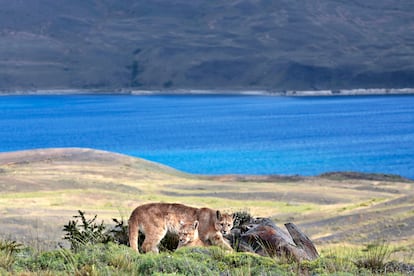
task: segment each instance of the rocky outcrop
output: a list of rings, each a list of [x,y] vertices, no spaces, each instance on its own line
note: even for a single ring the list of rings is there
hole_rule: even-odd
[[[232,243],[234,249],[238,251],[249,252],[255,253],[264,256],[275,256],[283,258],[291,259],[298,262],[305,260],[313,260],[319,257],[319,254],[313,243],[297,226],[292,223],[286,223],[285,225],[287,232],[280,228],[269,218],[250,218],[250,219],[241,223],[236,222],[229,239]]]

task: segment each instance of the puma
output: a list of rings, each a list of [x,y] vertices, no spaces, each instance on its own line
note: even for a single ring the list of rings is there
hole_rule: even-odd
[[[198,221],[198,232],[199,238],[205,243],[220,246],[228,250],[232,250],[231,246],[224,240],[223,235],[228,234],[233,226],[233,216],[228,214],[223,214],[219,211],[208,208],[196,208],[177,203],[149,203],[136,207],[132,212],[128,222],[129,236],[129,242],[131,247],[138,252],[138,235],[140,230],[145,236],[142,246],[143,253],[150,252],[159,253],[158,245],[165,235],[169,232],[177,235],[181,226],[180,222],[191,223]]]
[[[181,226],[178,232],[179,239],[179,243],[177,249],[186,246],[201,246],[199,247],[208,246],[199,238],[198,229],[199,222],[197,220],[192,223],[190,222],[187,223],[181,222]]]

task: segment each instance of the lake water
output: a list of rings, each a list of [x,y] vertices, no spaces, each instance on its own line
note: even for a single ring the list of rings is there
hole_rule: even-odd
[[[186,172],[206,174],[287,174],[314,175],[331,171],[351,171],[389,173],[397,174],[414,179],[414,96],[358,96],[336,97],[296,97],[189,95],[161,95],[141,96],[119,95],[56,95],[50,96],[0,96],[0,152],[39,148],[60,147],[85,147],[112,151],[140,157],[165,164]]]

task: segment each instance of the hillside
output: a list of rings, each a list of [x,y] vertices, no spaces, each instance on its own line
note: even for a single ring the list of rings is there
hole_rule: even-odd
[[[106,223],[111,223],[111,218],[128,218],[131,211],[139,204],[156,201],[179,202],[195,206],[205,206],[230,211],[249,211],[253,216],[272,217],[281,226],[287,222],[294,222],[319,246],[334,243],[366,244],[384,239],[392,244],[414,247],[414,187],[413,182],[395,176],[369,175],[350,173],[327,174],[318,177],[282,176],[239,176],[235,175],[207,176],[185,174],[167,167],[140,159],[113,153],[88,149],[70,148],[66,149],[49,149],[4,153],[0,153],[0,238],[11,238],[29,244],[34,243],[52,247],[62,240],[62,227],[80,210],[86,211],[88,215],[98,214],[98,219],[104,219]]]
[[[114,0],[94,1],[73,0],[69,1],[42,0],[36,1],[0,1],[0,91],[48,89],[98,89],[102,90],[135,89],[231,89],[298,90],[366,88],[395,88],[414,87],[414,43],[412,32],[414,25],[414,4],[410,1],[341,1],[317,0],[307,3],[283,0],[193,1],[176,0],[166,1],[118,1]]]

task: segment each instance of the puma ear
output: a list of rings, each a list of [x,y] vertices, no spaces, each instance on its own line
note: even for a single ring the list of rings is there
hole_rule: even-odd
[[[199,226],[199,222],[197,220],[193,222],[195,223],[193,225],[195,230],[197,230],[198,226]]]
[[[216,216],[219,221],[221,218],[221,213],[218,209],[216,212]]]

